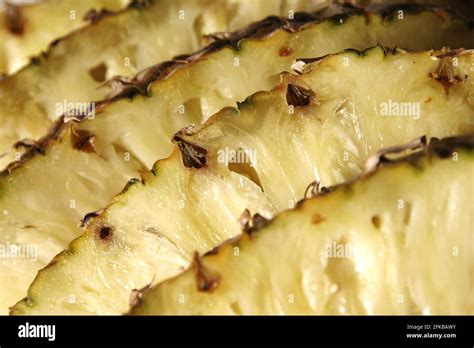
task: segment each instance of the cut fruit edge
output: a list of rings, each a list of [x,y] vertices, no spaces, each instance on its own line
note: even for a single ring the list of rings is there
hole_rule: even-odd
[[[421,222],[431,224],[437,213],[442,214],[443,201],[433,213],[421,205],[403,208],[408,191],[415,189],[427,179],[421,174],[444,162],[430,177],[439,173],[443,183],[449,186],[450,174],[442,175],[439,171],[456,169],[452,189],[472,195],[474,186],[468,180],[474,176],[474,135],[438,139],[432,138],[428,145],[426,137],[422,137],[404,145],[380,150],[369,159],[364,172],[348,181],[331,187],[315,196],[303,199],[293,209],[287,210],[249,230],[244,229],[241,236],[226,241],[202,256],[195,254],[194,260],[186,270],[176,276],[155,285],[148,285],[132,293],[130,315],[194,315],[251,314],[255,315],[298,314],[419,314],[474,314],[474,302],[468,298],[474,279],[469,269],[474,263],[472,236],[472,203],[466,206],[461,199],[458,203],[464,209],[456,213],[463,223],[469,223],[459,231],[438,231],[438,238],[453,245],[438,245],[432,231],[427,225],[409,228],[409,231],[392,231],[389,226],[381,226],[380,214],[390,221],[391,216],[381,208],[373,218],[368,233],[348,233],[350,227],[334,220],[342,219],[356,207],[344,207],[344,200],[354,200],[355,195],[361,200],[365,194],[379,190],[384,176],[391,180],[410,173],[412,184],[393,182],[395,193],[388,195],[396,211],[417,209]],[[330,264],[346,271],[345,276],[331,279]],[[422,192],[411,195],[410,200],[418,194],[425,197],[424,202],[443,197]],[[364,295],[351,294],[352,287],[357,287],[371,297],[361,299]],[[373,289],[386,290],[383,284],[391,284],[390,292],[369,294]],[[396,247],[397,257],[389,243],[397,244],[397,238],[405,242]],[[342,256],[336,253],[335,245],[344,247]],[[423,251],[417,249],[424,240],[428,244]],[[370,215],[361,213],[363,219],[370,221]],[[353,273],[359,283],[349,281]],[[342,307],[349,307],[349,312],[340,312]],[[345,304],[348,298],[356,308]],[[379,252],[388,257],[382,262]],[[448,265],[440,261],[434,265],[436,259],[447,261]],[[265,267],[272,267],[279,264],[275,271]],[[419,253],[423,253],[423,261],[419,260]],[[289,273],[286,278],[277,274]],[[434,272],[437,278],[429,280]],[[451,196],[453,205],[457,198]],[[363,303],[356,307],[357,300]],[[441,238],[441,234],[452,236]],[[379,267],[375,265],[389,263]]]

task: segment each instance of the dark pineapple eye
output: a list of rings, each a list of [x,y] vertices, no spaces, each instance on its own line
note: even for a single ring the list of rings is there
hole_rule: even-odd
[[[296,85],[290,84],[288,84],[286,98],[288,105],[297,106],[305,106],[309,104],[311,100],[315,95],[313,91],[304,88]]]
[[[112,233],[112,229],[109,227],[102,227],[100,230],[99,235],[100,239],[104,240],[108,239],[111,235]]]

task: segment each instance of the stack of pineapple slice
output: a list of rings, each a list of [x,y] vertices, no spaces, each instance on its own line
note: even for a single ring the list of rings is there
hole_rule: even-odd
[[[474,153],[474,34],[469,20],[439,7],[403,5],[364,8],[318,1],[292,1],[159,0],[132,2],[126,10],[89,12],[91,23],[51,44],[47,53],[33,59],[30,65],[0,81],[3,159],[0,180],[0,285],[0,312],[16,314],[306,314],[473,313],[474,260],[472,236]]]

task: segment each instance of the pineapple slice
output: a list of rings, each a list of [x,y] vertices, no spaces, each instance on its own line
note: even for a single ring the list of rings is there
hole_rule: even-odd
[[[450,138],[434,142],[424,151],[387,161],[386,155],[378,168],[349,183],[335,187],[331,192],[299,203],[295,209],[284,213],[262,227],[252,229],[238,241],[231,241],[201,258],[196,255],[192,267],[176,277],[164,282],[149,290],[135,294],[133,314],[186,315],[217,314],[413,314],[474,314],[473,286],[474,282],[474,246],[472,242],[474,207],[472,203],[474,188],[472,177],[474,170],[474,136],[460,138]]]
[[[117,196],[105,210],[86,216],[87,229],[84,235],[72,242],[69,249],[56,258],[37,276],[28,293],[28,297],[14,307],[12,313],[99,314],[123,313],[127,310],[130,293],[153,281],[157,282],[179,273],[192,259],[194,252],[204,253],[226,239],[236,236],[240,230],[238,219],[244,209],[269,219],[275,213],[292,207],[305,196],[309,183],[317,181],[323,186],[332,186],[362,172],[367,157],[380,148],[406,142],[420,135],[439,137],[473,133],[474,115],[471,104],[466,102],[474,89],[471,74],[473,51],[462,51],[408,53],[398,50],[393,52],[377,47],[364,52],[349,51],[305,64],[296,64],[303,73],[299,76],[283,74],[281,83],[271,92],[260,92],[248,98],[236,108],[226,108],[209,119],[205,127],[195,133],[187,127],[174,136],[177,147],[170,158],[156,162],[152,173],[142,170],[142,180],[133,180],[122,195]],[[72,196],[82,209],[109,188],[120,178],[133,171],[133,162],[124,162],[113,145],[117,138],[116,115],[109,117],[104,114],[92,121],[76,125],[51,142],[44,156],[37,156],[15,170],[10,183],[5,177],[0,209],[9,212],[3,218],[18,229],[2,233],[2,238],[13,243],[33,229],[41,229],[45,240],[56,240],[59,250],[63,238],[77,234],[74,220],[66,221],[69,214],[74,214],[68,203]],[[152,135],[165,126],[169,119],[159,121],[144,112],[144,103],[154,98],[133,100],[135,107],[129,118],[121,118],[122,132],[129,132],[143,120],[134,142],[131,137],[121,148],[135,148],[134,154],[147,154],[142,139],[153,139]],[[27,278],[6,261],[0,275],[20,290]],[[24,189],[34,177],[49,179],[40,183],[34,191]],[[170,100],[155,88],[151,92],[162,97],[155,100],[169,106]],[[73,150],[71,142],[96,151],[90,152]],[[206,60],[202,62],[219,74],[218,65]],[[196,85],[190,84],[184,94],[191,98]],[[128,100],[112,106],[125,110]],[[92,135],[100,129],[106,130],[92,142]],[[79,142],[71,134],[88,134]],[[404,114],[393,105],[403,106]],[[4,292],[6,297],[19,292]]]
[[[81,111],[87,110],[91,102],[114,96],[118,86],[131,83],[126,79],[116,79],[106,84],[102,82],[116,75],[130,76],[145,67],[184,52],[191,52],[200,47],[202,35],[216,31],[232,30],[266,15],[275,14],[294,16],[293,12],[300,10],[313,10],[323,5],[305,1],[288,2],[271,0],[259,0],[257,9],[253,0],[241,0],[237,2],[224,2],[216,0],[162,0],[145,7],[135,5],[126,11],[100,19],[89,26],[54,43],[46,54],[34,59],[31,65],[0,83],[0,120],[3,126],[0,130],[0,164],[1,169],[21,155],[24,143],[17,143],[16,148],[11,148],[13,144],[22,139],[36,139],[45,133],[52,121],[74,109]],[[370,14],[347,5],[340,5],[327,8],[312,16],[296,15],[294,20],[276,19],[265,21],[240,32],[236,35],[216,35],[221,38],[206,51],[217,49],[228,44],[238,46],[238,40],[251,34],[257,37],[269,35],[278,27],[288,30],[298,30],[310,26],[315,37],[308,38],[309,31],[301,30],[305,39],[287,43],[287,36],[279,31],[275,34],[278,38],[266,44],[281,69],[270,71],[275,75],[281,70],[289,70],[289,61],[302,56],[314,56],[337,52],[348,47],[363,49],[380,43],[391,47],[396,46],[418,50],[444,47],[472,47],[474,43],[473,32],[467,21],[436,9],[408,6],[400,15],[399,9],[383,10],[381,15]],[[228,61],[226,74],[239,73],[233,66],[242,64],[238,59],[247,52],[235,52],[225,57]],[[259,74],[265,75],[273,65],[263,61],[255,66]],[[201,107],[203,114],[210,115],[217,110],[198,103],[190,103],[197,108]],[[333,18],[318,25],[313,24],[329,14],[337,13]],[[224,102],[227,93],[225,89],[212,92],[222,96]],[[251,91],[272,87],[267,84]],[[186,60],[181,57],[178,62],[185,64]],[[153,80],[153,75],[147,75],[148,81]],[[281,44],[270,48],[270,44]],[[243,98],[250,93],[239,95]]]
[[[257,7],[254,0],[168,0],[150,1],[133,1],[128,9],[114,14],[101,12],[90,14],[92,24],[53,42],[45,53],[32,59],[31,64],[15,74],[7,77],[0,83],[0,121],[2,125],[0,132],[0,169],[20,156],[22,147],[11,149],[13,144],[22,139],[37,139],[46,132],[52,121],[74,109],[84,112],[91,102],[101,100],[114,93],[116,86],[142,69],[180,54],[193,52],[203,46],[203,35],[232,30],[272,14],[286,16],[289,10],[314,10],[324,6],[313,2],[295,1],[287,3],[283,0],[259,0]],[[433,39],[425,47],[430,48],[433,40],[441,47],[449,42],[448,38],[460,35],[459,42],[456,38],[453,43],[467,44],[465,36],[469,31],[462,21],[454,17],[454,23],[429,17],[424,25],[444,25],[432,35],[441,35],[440,41]],[[344,13],[361,13],[346,5],[339,10]],[[59,8],[63,11],[72,6],[66,2]],[[104,82],[121,74],[120,79],[108,83]],[[215,46],[227,43],[223,41]]]
[[[12,164],[0,178],[0,226],[4,232],[0,236],[0,245],[12,256],[1,258],[0,279],[5,285],[0,298],[0,311],[6,312],[8,307],[23,295],[38,269],[44,267],[51,258],[65,248],[71,240],[82,233],[77,225],[82,216],[107,204],[108,200],[122,188],[124,182],[137,175],[137,170],[150,168],[156,159],[167,157],[173,149],[169,139],[175,131],[191,123],[198,124],[220,108],[232,104],[257,90],[272,88],[279,81],[278,72],[289,69],[293,60],[300,56],[318,56],[347,46],[362,47],[379,41],[394,45],[398,44],[414,48],[435,45],[448,40],[449,29],[444,37],[438,32],[424,31],[426,25],[440,20],[430,11],[424,11],[414,16],[407,14],[404,20],[390,20],[393,16],[371,15],[368,20],[357,12],[344,19],[342,25],[340,16],[325,20],[312,17],[290,21],[291,25],[274,19],[265,20],[231,37],[230,41],[218,41],[202,51],[173,63],[165,63],[145,71],[134,79],[132,84],[125,84],[113,99],[96,104],[96,120],[86,120],[79,124],[58,120],[47,136],[38,142],[24,144],[31,147],[19,162]],[[437,58],[431,57],[427,60],[434,70]],[[231,42],[235,48],[240,40],[239,51],[225,45]],[[35,128],[34,113],[29,113],[29,119]],[[300,196],[293,194],[288,199],[297,200]],[[24,250],[16,253],[27,256],[16,257],[15,250]],[[145,96],[133,96],[140,90]],[[352,36],[353,31],[364,35]],[[473,100],[468,96],[463,96],[464,100]]]
[[[27,64],[32,55],[36,55],[47,48],[48,43],[85,24],[83,17],[95,11],[104,10],[108,12],[116,11],[126,6],[129,0],[46,0],[18,2],[8,0],[0,2],[0,38],[2,42],[3,57],[0,62],[0,73],[10,74]]]

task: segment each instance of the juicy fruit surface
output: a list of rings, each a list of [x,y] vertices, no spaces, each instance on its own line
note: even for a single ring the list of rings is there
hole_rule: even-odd
[[[459,67],[452,66],[452,57],[435,59],[431,53],[409,54],[403,52],[388,54],[380,47],[360,53],[350,52],[329,57],[306,66],[306,73],[298,77],[286,76],[286,81],[270,93],[263,92],[249,98],[239,112],[231,109],[222,112],[210,119],[203,131],[190,136],[183,136],[185,140],[208,150],[209,162],[219,162],[219,154],[226,149],[255,155],[254,169],[260,184],[278,210],[287,208],[303,197],[307,184],[316,180],[324,186],[333,186],[361,172],[368,157],[378,149],[404,143],[418,136],[441,137],[459,134],[470,134],[474,129],[473,103],[467,102],[474,92],[471,80],[474,55],[472,50],[458,56]],[[441,65],[455,76],[463,76],[465,80],[446,91],[444,86],[430,75],[438,70]],[[403,104],[411,106],[402,114],[392,106]],[[298,92],[309,96],[289,102]],[[288,192],[274,182],[282,183],[284,187],[292,187]],[[288,84],[300,91],[289,90]],[[266,156],[274,150],[275,156]],[[299,102],[309,104],[297,106]]]
[[[136,96],[131,100],[123,99],[97,107],[95,119],[64,127],[57,141],[52,137],[38,147],[45,147],[45,156],[35,156],[0,180],[1,192],[0,207],[4,214],[0,219],[6,223],[8,231],[0,238],[9,243],[26,245],[29,238],[17,235],[34,228],[44,234],[45,240],[56,247],[53,249],[38,245],[38,250],[44,250],[43,262],[65,248],[68,242],[82,233],[81,229],[75,227],[83,216],[106,205],[110,197],[120,191],[127,179],[137,176],[137,171],[150,168],[157,159],[168,157],[172,150],[171,137],[175,131],[189,124],[198,124],[223,107],[230,105],[256,91],[273,88],[278,82],[280,71],[290,71],[293,60],[299,57],[321,56],[347,47],[364,48],[379,42],[392,46],[400,46],[417,49],[442,46],[453,40],[459,44],[473,39],[465,36],[465,24],[456,19],[443,26],[437,25],[445,22],[430,10],[414,15],[405,14],[404,20],[392,20],[373,14],[367,19],[365,15],[354,15],[337,24],[331,20],[309,23],[300,31],[294,33],[278,30],[265,39],[250,39],[240,42],[239,51],[227,46],[214,52],[198,54],[192,62],[164,77],[147,87],[150,98]],[[0,272],[0,277],[7,279],[18,289],[28,287],[36,273],[24,271],[18,266],[10,268],[10,261],[17,264],[18,260],[4,260]],[[46,127],[49,121],[33,110],[28,109],[28,129],[39,131],[39,121]],[[5,309],[25,293],[8,292],[1,296],[0,307]],[[108,30],[107,22],[117,23],[111,18],[104,18],[97,30]],[[9,126],[5,126],[1,139],[7,139]],[[163,74],[152,69],[144,75]],[[300,194],[293,193],[289,199],[300,199]],[[239,6],[248,5],[252,8],[252,3],[239,2]],[[20,130],[14,121],[10,128]],[[20,133],[19,138],[29,137],[27,133]],[[246,14],[245,7],[240,7],[240,13]],[[15,92],[15,98],[6,100],[18,100],[19,94]],[[99,40],[105,35],[92,35]],[[425,31],[425,27],[433,27],[435,30]],[[79,89],[64,89],[72,93]],[[55,126],[63,126],[60,120]],[[34,183],[35,191],[29,189]],[[17,121],[20,114],[14,113]],[[67,40],[63,44],[74,44]]]
[[[44,134],[52,120],[56,119],[69,107],[84,109],[88,103],[102,99],[114,93],[118,82],[106,83],[102,81],[117,75],[130,76],[148,66],[186,52],[192,52],[202,44],[202,34],[236,29],[266,15],[275,14],[286,16],[289,10],[296,11],[300,10],[313,11],[323,5],[306,1],[286,3],[273,0],[259,1],[259,6],[255,10],[255,1],[244,0],[234,3],[207,0],[155,1],[148,7],[128,10],[114,16],[106,17],[59,42],[34,64],[0,83],[0,119],[3,125],[0,135],[0,168],[14,160],[22,148],[12,149],[14,143],[22,139],[36,139]],[[474,43],[472,31],[466,22],[459,18],[446,14],[440,17],[439,12],[429,10],[413,15],[408,12],[400,19],[395,15],[384,17],[374,14],[367,17],[362,13],[342,19],[342,23],[333,21],[323,23],[313,32],[303,31],[304,40],[289,40],[289,36],[279,34],[280,41],[273,40],[264,46],[271,59],[254,65],[258,77],[270,70],[274,76],[283,70],[289,70],[289,64],[297,58],[335,53],[348,47],[363,49],[380,43],[389,47],[397,46],[413,50],[440,49],[445,46],[458,47],[472,47]],[[230,97],[224,87],[210,89],[215,95],[222,97],[220,105],[207,105],[196,100],[193,105],[208,116],[227,105],[228,99],[238,100],[257,90],[274,87],[260,82],[249,92]],[[234,59],[247,56],[244,52],[233,52],[222,61],[225,66],[224,75],[214,78],[218,80],[223,79],[228,75],[246,74],[238,68],[244,64]],[[275,58],[281,70],[272,70]],[[184,11],[185,19],[180,19],[180,11]],[[214,80],[203,75],[201,79]],[[272,43],[280,46],[271,47]]]
[[[213,314],[467,314],[474,314],[474,302],[472,296],[474,259],[472,238],[473,196],[472,174],[474,170],[473,149],[459,151],[442,159],[425,157],[413,163],[401,162],[384,166],[371,176],[337,188],[334,192],[305,201],[294,210],[284,213],[262,229],[243,236],[239,242],[225,245],[214,253],[197,260],[190,269],[175,278],[162,283],[144,293],[138,305],[131,312],[135,314],[186,314],[190,315]],[[211,292],[199,288],[202,278],[216,282]]]
[[[44,134],[51,122],[66,113],[68,109],[86,109],[89,103],[104,99],[115,91],[117,82],[104,83],[110,79],[120,75],[122,81],[150,65],[170,59],[179,54],[190,53],[202,47],[204,35],[219,32],[232,31],[268,15],[286,15],[286,2],[271,0],[259,0],[259,6],[254,6],[256,1],[242,0],[231,2],[220,0],[155,0],[145,5],[137,3],[126,10],[113,15],[108,15],[58,41],[26,68],[14,75],[7,77],[0,85],[0,119],[3,125],[0,135],[0,152],[5,152],[16,142],[22,139],[36,139]],[[313,10],[322,6],[311,2],[295,1],[293,10]],[[14,159],[18,149],[7,152],[0,160],[0,167],[3,167]],[[460,23],[452,29],[459,30]]]
[[[33,295],[27,305],[38,302],[40,306],[39,310],[46,313],[105,314],[119,314],[125,311],[131,292],[154,278],[160,279],[174,275],[176,271],[184,269],[190,262],[190,250],[198,249],[205,251],[208,247],[239,233],[239,226],[234,222],[247,205],[254,211],[267,211],[271,216],[271,209],[253,183],[235,175],[226,175],[210,170],[193,175],[185,171],[178,171],[175,167],[180,165],[180,161],[169,161],[163,165],[156,177],[151,177],[146,185],[151,188],[145,191],[140,190],[138,195],[128,195],[124,201],[118,202],[102,221],[89,222],[87,235],[72,242],[70,249],[59,256],[45,272],[36,278],[41,283],[46,281],[49,294],[47,299],[43,299],[43,293],[37,298]],[[57,296],[61,303],[59,307],[48,301]],[[222,208],[221,202],[232,196],[231,201]],[[138,189],[135,185],[129,188],[129,193]],[[65,283],[52,285],[51,280]],[[158,181],[161,185],[154,185]]]
[[[13,308],[13,313],[122,313],[127,310],[130,291],[177,274],[192,258],[194,251],[204,253],[226,239],[236,236],[240,232],[239,216],[246,209],[269,218],[276,212],[289,208],[304,197],[307,186],[317,179],[324,187],[339,183],[361,172],[369,155],[381,148],[407,142],[418,136],[439,137],[473,133],[472,106],[464,102],[472,92],[470,72],[472,51],[446,52],[439,58],[435,52],[409,53],[398,51],[392,54],[379,47],[360,53],[351,51],[328,57],[305,67],[306,73],[299,76],[285,74],[281,83],[272,92],[260,92],[247,99],[238,109],[226,108],[211,118],[201,130],[194,134],[184,130],[174,136],[181,152],[175,151],[170,158],[156,163],[152,172],[142,171],[142,183],[138,181],[124,193],[116,197],[100,216],[89,221],[86,233],[72,243],[68,251],[56,258],[49,267],[41,271],[28,292],[28,297]],[[397,102],[421,103],[419,116],[381,115],[381,107],[390,98]],[[439,70],[440,63],[455,76],[467,76],[449,88],[449,98],[444,85],[429,74]],[[93,125],[107,118],[98,116]],[[68,302],[69,296],[74,296],[75,303]],[[166,249],[157,256],[155,250]],[[457,67],[450,63],[456,57]],[[27,170],[27,165],[17,171]],[[235,156],[243,156],[237,162]],[[53,230],[47,234],[54,236]]]

